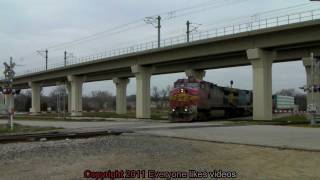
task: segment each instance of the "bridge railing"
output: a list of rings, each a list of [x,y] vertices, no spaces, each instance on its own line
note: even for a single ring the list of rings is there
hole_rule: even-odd
[[[206,31],[201,31],[194,33],[190,34],[189,42],[193,42],[206,39],[219,37],[257,30],[291,24],[319,19],[320,19],[320,8],[312,10],[289,14],[281,16],[266,18],[239,24],[232,25],[218,28],[211,29]],[[19,76],[38,72],[43,71],[53,70],[59,68],[67,68],[73,65],[79,64],[91,61],[102,61],[106,59],[104,58],[114,57],[127,54],[135,53],[158,48],[158,41],[152,41],[144,43],[138,44],[131,46],[125,48],[115,49],[93,55],[77,58],[69,59],[65,65],[64,61],[48,65],[48,69],[46,70],[44,66],[27,70],[16,75]],[[186,35],[182,35],[160,40],[160,48],[186,43],[188,43]]]

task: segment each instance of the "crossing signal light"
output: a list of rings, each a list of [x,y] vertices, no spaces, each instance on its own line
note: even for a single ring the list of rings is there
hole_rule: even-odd
[[[12,93],[12,89],[10,88],[4,88],[2,92],[4,94],[11,94]]]

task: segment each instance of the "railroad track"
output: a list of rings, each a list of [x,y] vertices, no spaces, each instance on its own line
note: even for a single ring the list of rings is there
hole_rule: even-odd
[[[70,132],[66,131],[55,131],[39,133],[18,134],[14,134],[4,135],[0,136],[0,143],[24,142],[27,141],[27,142],[32,141],[44,141],[51,140],[68,139],[85,138],[101,136],[114,135],[120,135],[123,133],[131,133],[131,131],[121,130],[103,130],[87,131],[83,131],[79,130],[81,131],[74,131]]]

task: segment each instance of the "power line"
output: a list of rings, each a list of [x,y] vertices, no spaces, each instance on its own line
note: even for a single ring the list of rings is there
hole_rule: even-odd
[[[66,49],[64,48],[75,46],[88,41],[92,41],[101,37],[102,36],[111,36],[117,34],[134,29],[141,27],[146,25],[143,22],[144,19],[140,19],[135,21],[114,27],[94,34],[71,41],[63,43],[50,46],[46,49],[50,49],[50,51],[57,51],[61,49]],[[162,19],[166,21],[173,19],[185,16],[203,12],[207,10],[208,10],[225,6],[237,4],[245,2],[250,0],[211,0],[206,2],[183,8],[167,12],[165,14],[166,17]],[[301,8],[302,5],[309,6],[313,4],[307,3],[303,4],[296,5],[288,8],[283,8],[281,9],[268,11],[264,12],[265,14],[269,13],[269,14],[276,11],[283,10],[291,11],[295,10],[294,7],[297,9],[297,8]],[[205,26],[210,26],[210,24],[206,24]],[[259,13],[260,15],[263,13]]]
[[[112,28],[109,29],[104,31],[93,34],[92,35],[81,38],[71,41],[55,45],[50,46],[46,49],[54,49],[62,47],[65,47],[71,44],[75,44],[90,40],[105,35],[112,35],[118,32],[123,32],[122,28],[126,28],[126,29],[125,30],[125,31],[138,27],[142,26],[143,25],[139,25],[132,27],[129,26],[135,24],[143,22],[141,20],[137,21],[139,20],[136,21],[122,25]],[[126,27],[128,27],[127,29]]]
[[[112,31],[118,30],[123,28],[128,27],[131,25],[135,25],[135,24],[143,22],[144,19],[140,19],[129,23],[114,27],[104,31],[93,34],[92,35],[81,38],[71,41],[55,45],[50,46],[45,49],[54,49],[58,48],[58,49],[76,45],[81,43],[95,39],[97,38],[95,37],[105,36],[109,35],[108,36],[116,34],[120,32],[124,32],[124,31],[120,31],[114,32]],[[227,0],[215,0],[213,1],[211,0],[204,3],[197,4],[197,5],[179,9],[167,12],[166,14],[169,14],[173,12],[181,12],[197,8],[205,6],[210,6],[215,5],[219,2],[223,2]],[[139,27],[141,26],[135,26],[132,28],[128,28],[124,30],[126,31]],[[175,17],[175,18],[187,15],[188,14],[183,14],[181,15]],[[166,18],[167,20],[171,18]],[[238,1],[240,0],[236,0]],[[248,0],[244,0],[246,1]]]
[[[232,5],[242,3],[250,0],[224,0],[220,2],[222,3],[220,4],[216,3],[199,8],[195,8],[194,10],[185,12],[186,13],[178,14],[174,17],[174,18],[178,18],[180,17],[187,16],[198,13],[208,10],[213,9],[220,8],[220,7]],[[173,19],[173,18],[166,18],[163,20],[168,20]]]
[[[261,18],[275,17],[276,16],[281,15],[284,13],[288,14],[290,12],[299,10],[311,7],[313,7],[315,6],[309,3],[303,3],[305,4],[300,4],[284,8],[275,9],[266,11],[252,15],[241,16],[241,17],[225,19],[212,22],[210,24],[206,23],[202,23],[205,27],[216,26],[223,23],[228,22],[228,23],[232,22],[236,23],[236,22],[240,23],[245,21],[252,20],[255,16]]]

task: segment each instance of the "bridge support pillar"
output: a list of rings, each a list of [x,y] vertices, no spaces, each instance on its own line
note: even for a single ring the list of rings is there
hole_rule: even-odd
[[[305,68],[306,72],[307,87],[311,87],[313,85],[319,85],[320,83],[320,74],[319,70],[313,72],[314,74],[312,77],[312,66],[313,68],[312,59],[309,57],[301,59],[303,60],[303,64]],[[320,93],[318,92],[313,93],[313,95],[312,94],[312,92],[307,92],[307,104],[312,104],[314,103],[319,109],[320,105]],[[312,102],[312,96],[313,96],[313,98],[314,102]]]
[[[40,83],[33,82],[29,82],[29,86],[31,87],[31,91],[32,95],[31,99],[32,99],[31,105],[30,112],[32,115],[36,115],[40,113],[41,112],[40,105],[40,99],[41,87]]]
[[[203,80],[203,79],[205,76],[206,72],[205,70],[201,70],[187,69],[186,71],[185,69],[186,76],[189,77],[194,77],[194,78],[199,80]]]
[[[154,67],[144,67],[139,65],[135,65],[131,67],[132,73],[135,75],[136,79],[136,118],[147,119],[147,118],[151,118],[151,111],[150,107],[151,103],[150,96],[150,79],[152,74],[154,70]]]
[[[127,84],[129,83],[129,79],[127,78],[114,78],[113,81],[116,86],[116,113],[119,114],[126,114],[127,112],[127,103],[126,94]]]
[[[251,49],[247,50],[247,55],[249,60],[251,61],[253,74],[253,120],[272,120],[272,69],[273,57],[273,53],[265,50],[256,48],[257,49]]]
[[[70,96],[71,94],[70,100],[71,102],[69,106],[68,104],[68,108],[70,105],[71,111],[71,116],[81,116],[82,114],[82,87],[84,79],[84,77],[82,76],[75,76],[71,75],[73,76],[68,76],[68,80],[70,83]],[[69,98],[68,96],[68,100],[69,102]]]
[[[72,112],[71,107],[71,85],[68,81],[66,84],[67,96],[68,100],[67,98],[68,110],[68,112],[71,113]]]

